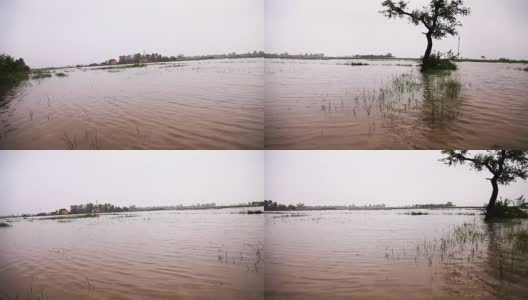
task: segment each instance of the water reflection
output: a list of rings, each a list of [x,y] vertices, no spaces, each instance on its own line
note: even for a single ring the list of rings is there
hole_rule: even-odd
[[[422,120],[432,127],[445,125],[456,120],[458,115],[460,114],[460,109],[463,103],[460,95],[462,91],[463,84],[451,74],[449,73],[437,74],[428,74],[422,73],[421,77],[423,96],[423,102],[421,108]]]

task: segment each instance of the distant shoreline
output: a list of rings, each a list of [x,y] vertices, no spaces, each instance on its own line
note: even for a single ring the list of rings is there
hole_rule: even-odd
[[[250,59],[254,58],[275,59],[304,60],[315,61],[319,60],[323,61],[328,60],[358,60],[381,61],[393,61],[397,60],[402,61],[413,61],[420,62],[420,58],[400,57],[393,57],[370,55],[340,56],[321,56],[299,55],[284,55],[263,53],[265,54],[244,54],[232,56],[230,55],[211,55],[187,57],[179,58],[173,61],[153,62],[145,62],[144,64],[148,65],[194,61],[218,60],[231,59]],[[453,62],[465,62],[488,63],[526,64],[528,64],[528,60],[495,59],[475,59],[468,58],[464,59],[454,59]],[[107,64],[91,64],[87,65],[80,65],[70,66],[52,67],[32,68],[32,70],[51,70],[60,69],[83,68],[102,66],[107,66]],[[114,66],[125,65],[129,65],[120,63]]]
[[[457,209],[465,209],[469,210],[476,209],[483,209],[483,206],[467,206],[459,207],[455,206],[453,207],[396,207],[374,208],[356,208],[334,207],[310,207],[298,208],[294,210],[267,210],[264,212],[288,212],[309,211],[372,211],[395,210],[434,210]]]

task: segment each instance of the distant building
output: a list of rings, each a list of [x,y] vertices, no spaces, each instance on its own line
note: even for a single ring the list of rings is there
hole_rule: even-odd
[[[69,213],[69,211],[68,210],[63,208],[64,209],[59,209],[58,214],[61,215],[68,215]]]
[[[117,65],[118,63],[119,62],[115,59],[110,59],[108,62],[109,65]]]

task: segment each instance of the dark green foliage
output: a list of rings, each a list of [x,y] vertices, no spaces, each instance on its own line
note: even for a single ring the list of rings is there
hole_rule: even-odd
[[[509,219],[524,218],[528,218],[528,213],[527,213],[520,208],[515,206],[509,206],[509,201],[499,201],[501,200],[497,201],[493,210],[494,218],[499,219]]]
[[[11,227],[11,225],[7,223],[1,222],[0,223],[0,228],[5,227],[3,228],[7,227]]]
[[[429,72],[440,71],[448,71],[457,70],[457,65],[452,62],[448,59],[442,59],[440,54],[432,54],[428,59],[424,59],[420,65],[422,70],[425,71]]]
[[[67,74],[62,72],[59,72],[55,74],[57,77],[64,77],[69,76]]]
[[[8,55],[0,54],[0,84],[6,84],[15,83],[22,80],[28,79],[29,71],[30,73],[30,68],[27,66],[22,58],[16,59]]]

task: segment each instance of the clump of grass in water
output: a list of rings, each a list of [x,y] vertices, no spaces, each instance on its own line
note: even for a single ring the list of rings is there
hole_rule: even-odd
[[[457,70],[457,65],[452,62],[448,59],[442,59],[440,54],[435,54],[437,55],[431,55],[431,57],[420,64],[422,72],[427,72],[446,71]]]
[[[524,251],[528,250],[528,230],[526,229],[522,229],[518,231],[513,233],[512,238],[513,236],[513,242],[516,247],[522,251]]]
[[[299,213],[293,213],[289,214],[281,214],[278,216],[273,216],[274,220],[276,218],[287,218],[298,217],[302,217],[307,216],[307,214]]]
[[[68,75],[67,74],[62,72],[59,72],[55,74],[57,77],[67,77]]]
[[[414,211],[410,213],[406,213],[409,215],[416,216],[429,215],[429,213],[427,212],[416,212]]]
[[[95,70],[113,70],[120,69],[133,68],[137,68],[146,67],[146,64],[134,64],[130,65],[126,65],[116,66],[103,67],[95,68]]]
[[[352,66],[367,66],[369,65],[368,63],[356,62],[358,63],[354,62],[348,62],[350,63],[346,63],[343,65]]]
[[[34,72],[34,73],[31,77],[31,78],[36,80],[37,79],[49,78],[52,77],[52,74],[48,72],[44,72],[40,70],[38,70]]]
[[[97,214],[82,214],[78,215],[72,215],[60,216],[52,217],[40,218],[37,220],[65,220],[83,218],[92,218],[99,217],[99,215]]]
[[[528,218],[528,213],[526,212],[522,209],[518,207],[514,206],[509,206],[508,200],[504,201],[499,200],[496,204],[494,214],[494,221],[497,221],[513,219],[524,219]]]
[[[453,98],[458,96],[460,94],[462,86],[460,82],[454,79],[450,78],[450,79],[440,82],[440,88],[443,92],[446,95]]]
[[[11,226],[11,225],[7,223],[3,222],[0,222],[0,228],[12,227]]]
[[[410,74],[402,74],[402,75],[394,77],[393,78],[392,82],[392,86],[396,91],[400,93],[400,94],[405,92],[408,93],[419,91],[422,87],[422,84],[415,78]]]

